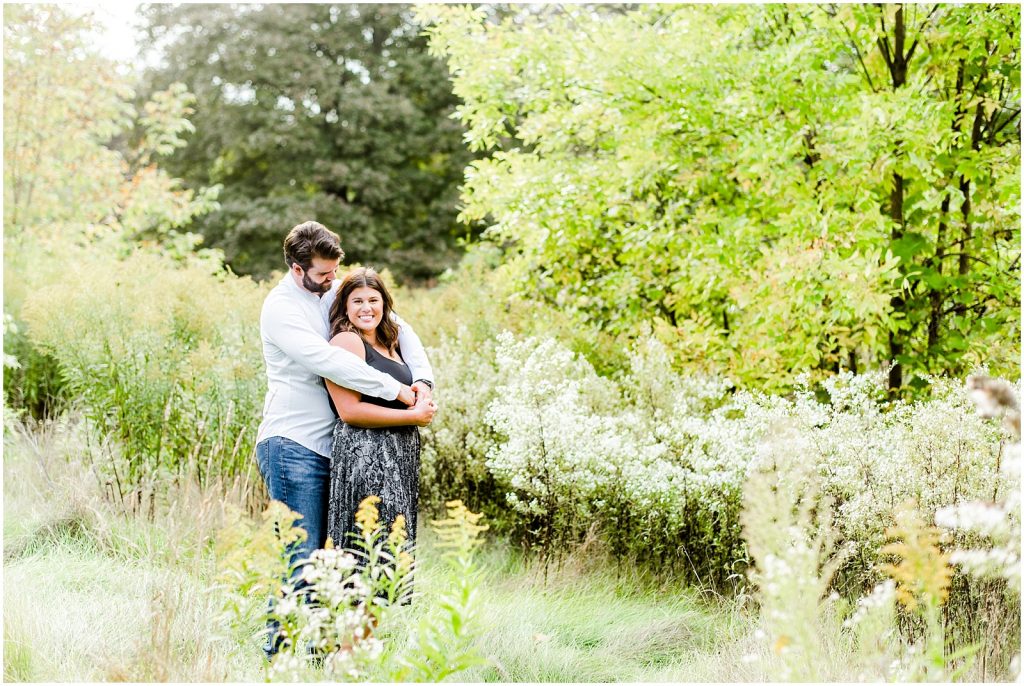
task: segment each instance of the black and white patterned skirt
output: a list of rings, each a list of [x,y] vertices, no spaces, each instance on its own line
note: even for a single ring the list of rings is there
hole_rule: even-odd
[[[331,481],[327,532],[337,548],[352,547],[351,534],[356,533],[355,513],[361,501],[372,494],[381,498],[378,508],[381,522],[388,533],[398,514],[404,515],[410,546],[415,543],[420,461],[420,439],[418,426],[406,426],[383,428],[360,428],[351,426],[339,420],[334,429],[331,459]]]

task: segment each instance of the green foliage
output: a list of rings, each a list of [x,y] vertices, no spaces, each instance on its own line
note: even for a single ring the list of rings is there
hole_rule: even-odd
[[[490,153],[467,169],[462,220],[491,222],[487,235],[510,247],[501,273],[520,293],[572,319],[579,327],[627,335],[649,320],[679,359],[696,369],[724,369],[742,383],[785,389],[799,370],[824,374],[896,361],[891,386],[938,369],[962,375],[980,362],[990,362],[995,373],[1019,375],[1019,8],[1012,6],[837,6],[661,6],[601,17],[583,7],[492,22],[480,8],[421,6],[434,54],[447,58],[470,147]]]
[[[269,666],[268,677],[273,680],[356,680],[383,674],[391,681],[439,681],[483,662],[476,653],[479,571],[473,559],[485,526],[478,524],[481,516],[466,509],[460,501],[448,502],[448,517],[435,523],[447,583],[455,585],[435,598],[401,652],[385,651],[384,638],[400,636],[408,619],[399,609],[410,599],[414,562],[408,548],[404,518],[398,517],[388,533],[379,523],[378,496],[370,496],[361,503],[355,517],[359,530],[349,548],[339,549],[331,544],[301,562],[297,576],[285,581],[289,546],[305,534],[293,526],[296,516],[280,503],[273,502],[258,524],[233,507],[224,528],[218,533],[218,579],[224,591],[225,616],[236,633],[253,626],[253,613],[264,606],[252,600],[273,596],[275,600],[271,614],[280,624],[281,647]]]
[[[37,288],[27,297],[23,312],[31,343],[57,360],[68,392],[103,436],[115,437],[123,443],[127,472],[117,475],[122,492],[151,479],[186,473],[196,475],[200,482],[242,474],[250,459],[265,386],[256,322],[265,292],[250,281],[222,273],[211,273],[206,263],[176,265],[154,254],[139,252],[124,260],[96,255],[65,266],[66,283]],[[61,315],[53,316],[54,303],[59,303]]]
[[[86,48],[82,34],[91,26],[86,19],[73,17],[56,6],[4,5],[4,214],[5,254],[10,254],[17,238],[29,231],[55,243],[79,238],[67,229],[56,231],[57,226],[87,231],[91,224],[99,224],[106,218],[122,187],[123,177],[120,155],[102,145],[130,125],[133,110],[127,100],[132,93],[113,65]],[[10,283],[5,279],[5,296]]]
[[[391,673],[391,681],[441,682],[476,666],[486,664],[475,645],[480,633],[479,616],[481,572],[474,559],[477,550],[483,542],[480,536],[489,526],[478,524],[482,516],[467,509],[460,500],[446,502],[448,517],[433,524],[439,540],[438,546],[453,587],[436,599],[435,607],[421,622],[408,648],[397,660],[397,667]]]
[[[234,271],[264,277],[281,265],[281,237],[287,228],[312,217],[340,233],[350,261],[385,266],[404,277],[424,278],[436,275],[457,258],[456,238],[466,234],[455,222],[458,183],[470,155],[461,144],[461,127],[449,117],[455,104],[442,63],[426,54],[425,42],[407,7],[392,5],[153,5],[146,10],[149,36],[160,43],[164,64],[147,75],[151,90],[164,89],[172,81],[183,80],[196,95],[193,137],[164,164],[191,186],[223,184],[222,208],[193,225],[212,245],[223,249]]]
[[[420,503],[423,508],[436,513],[443,512],[446,493],[459,493],[473,507],[498,516],[503,508],[501,494],[485,464],[487,453],[495,438],[485,419],[486,410],[496,393],[493,339],[480,341],[471,337],[468,331],[461,330],[459,335],[444,338],[439,346],[429,348],[430,358],[438,379],[443,381],[437,390],[437,399],[444,409],[435,419],[430,429],[422,433]]]
[[[258,522],[247,516],[239,507],[229,504],[226,509],[224,525],[217,533],[215,547],[218,571],[216,582],[222,591],[224,618],[233,636],[244,636],[253,626],[265,623],[266,607],[251,602],[253,598],[276,596],[288,567],[289,547],[305,538],[306,530],[292,524],[300,517],[278,501],[271,501]]]
[[[5,407],[22,409],[37,418],[58,414],[63,407],[65,398],[64,387],[58,363],[54,358],[39,351],[31,345],[23,328],[17,324],[13,316],[5,311],[3,333],[4,357],[4,371],[3,378]]]
[[[65,250],[111,237],[131,237],[136,232],[155,231],[166,233],[181,226],[194,215],[211,210],[217,192],[209,190],[181,190],[176,181],[153,165],[154,160],[184,143],[179,134],[189,130],[187,107],[191,97],[179,83],[169,84],[164,91],[153,93],[150,102],[140,103],[141,113],[130,103],[134,95],[126,77],[117,73],[114,63],[98,55],[87,43],[86,32],[92,27],[87,18],[73,17],[56,5],[7,5],[4,9],[4,147],[4,189],[5,261],[27,259],[22,253],[36,251],[36,243]],[[19,295],[25,289],[9,276],[5,278],[5,300],[9,291]],[[138,129],[135,145],[108,146]],[[16,274],[24,278],[41,266],[33,260]]]
[[[21,365],[7,370],[4,381],[5,397],[14,407],[25,407],[37,416],[59,411],[65,387],[57,359],[32,347],[23,334],[22,304],[44,284],[58,283],[50,274],[56,268],[68,274],[68,265],[90,261],[89,252],[105,255],[127,255],[141,242],[145,249],[179,261],[195,260],[199,237],[179,231],[194,215],[213,209],[216,190],[182,190],[177,182],[155,166],[154,160],[183,142],[179,134],[190,129],[186,117],[191,96],[177,83],[144,104],[140,115],[130,103],[133,93],[111,62],[97,55],[87,44],[88,20],[69,16],[58,6],[10,5],[4,7],[4,59],[6,78],[4,82],[4,306],[14,328],[5,325],[4,351]],[[56,291],[50,306],[55,319],[62,295]],[[141,132],[130,146],[122,140],[137,128]],[[219,264],[216,254],[199,252],[214,264]],[[117,267],[108,262],[104,265],[115,274]],[[107,144],[120,141],[119,148]]]

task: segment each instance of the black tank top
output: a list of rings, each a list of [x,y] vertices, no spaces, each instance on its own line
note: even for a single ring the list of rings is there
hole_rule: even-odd
[[[397,362],[379,353],[363,339],[366,365],[391,376],[404,385],[412,385],[412,374],[410,368],[403,362]],[[397,399],[389,400],[367,395],[362,395],[362,401],[381,406],[396,409],[407,409],[406,405]],[[339,416],[333,400],[329,395],[332,412],[336,418]],[[398,354],[401,358],[401,350],[397,348]]]

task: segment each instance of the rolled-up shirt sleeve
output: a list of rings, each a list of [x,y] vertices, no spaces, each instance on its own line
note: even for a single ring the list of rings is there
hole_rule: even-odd
[[[433,372],[421,340],[409,324],[405,322],[396,314],[392,313],[393,320],[399,327],[399,341],[403,359],[409,367],[414,381],[424,379],[434,383]]]
[[[280,307],[265,307],[261,315],[261,329],[266,337],[285,355],[309,372],[328,379],[340,386],[354,390],[363,394],[390,400],[396,399],[401,389],[401,384],[391,376],[372,368],[350,352],[329,344],[322,335],[313,329],[302,313],[294,308]],[[425,360],[421,344],[419,349]]]

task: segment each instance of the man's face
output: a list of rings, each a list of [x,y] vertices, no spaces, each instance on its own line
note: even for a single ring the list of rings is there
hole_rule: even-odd
[[[308,292],[321,296],[329,290],[335,278],[340,260],[331,260],[314,257],[309,268],[304,271],[299,264],[293,264],[292,273],[297,282]]]

